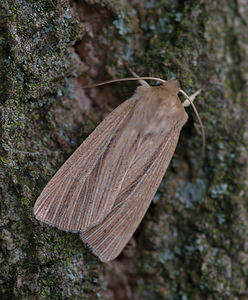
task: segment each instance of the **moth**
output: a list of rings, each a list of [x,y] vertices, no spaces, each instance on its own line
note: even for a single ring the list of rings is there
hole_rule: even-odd
[[[145,214],[155,194],[173,155],[179,138],[180,132],[188,117],[184,107],[190,104],[199,91],[189,97],[180,89],[178,81],[173,79],[166,81],[154,78],[163,84],[151,87],[144,79],[154,79],[149,77],[139,77],[141,85],[137,88],[133,96],[121,104],[107,116],[62,166],[48,183],[37,200],[33,209],[36,219],[64,231],[79,232],[82,240],[91,248],[93,252],[101,261],[106,262],[114,259],[118,256],[132,236]],[[179,91],[183,93],[187,99],[182,103],[178,96]],[[132,81],[138,78],[131,78]]]

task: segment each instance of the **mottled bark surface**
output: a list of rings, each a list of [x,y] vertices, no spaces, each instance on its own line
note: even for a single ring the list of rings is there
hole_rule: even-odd
[[[247,136],[248,115],[247,111],[248,39],[247,23],[248,11],[247,1],[105,1],[95,0],[81,1],[51,0],[36,1],[2,0],[0,4],[0,61],[1,79],[0,88],[2,117],[0,158],[1,166],[1,206],[0,299],[216,299],[248,299],[248,289]],[[198,98],[196,104],[204,124],[207,137],[206,155],[202,166],[200,160],[201,137],[198,133],[197,123],[191,109],[186,109],[191,118],[182,131],[176,154],[147,214],[135,235],[119,258],[108,264],[102,264],[83,244],[77,234],[65,233],[41,224],[35,220],[32,211],[35,200],[57,169],[107,114],[109,106],[114,107],[131,95],[135,88],[135,83],[125,83],[84,91],[81,85],[129,75],[124,63],[128,63],[135,72],[143,76],[156,76],[165,79],[173,77],[179,80],[183,89],[190,94],[200,87],[211,77],[211,81]]]

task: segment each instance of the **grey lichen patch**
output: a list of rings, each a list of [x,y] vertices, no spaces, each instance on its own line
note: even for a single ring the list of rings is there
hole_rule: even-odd
[[[204,195],[206,191],[206,187],[203,181],[199,179],[195,182],[180,182],[177,188],[176,196],[179,200],[180,202],[184,204],[186,208],[188,208],[193,207],[195,203],[200,203],[201,205],[204,201]]]

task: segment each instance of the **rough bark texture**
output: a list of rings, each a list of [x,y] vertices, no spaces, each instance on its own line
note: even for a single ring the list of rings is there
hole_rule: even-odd
[[[110,1],[90,0],[86,1],[48,0],[33,1],[23,0],[2,0],[1,4],[0,32],[1,108],[2,112],[0,160],[1,164],[1,206],[0,299],[229,299],[248,299],[248,258],[247,153],[248,121],[247,112],[248,38],[247,23],[248,11],[247,0],[193,1]],[[133,93],[135,83],[125,83],[84,91],[81,85],[113,78],[129,76],[123,62],[128,63],[139,75],[166,78],[176,77],[180,82],[182,88],[190,94],[201,86],[211,77],[211,81],[196,101],[207,135],[206,154],[203,165],[199,162],[201,139],[195,128],[194,116],[189,108],[190,119],[182,132],[175,156],[150,209],[135,235],[121,256],[114,262],[103,264],[85,248],[78,235],[59,231],[41,224],[34,219],[32,208],[37,197],[57,169],[107,114],[107,104],[114,107]]]

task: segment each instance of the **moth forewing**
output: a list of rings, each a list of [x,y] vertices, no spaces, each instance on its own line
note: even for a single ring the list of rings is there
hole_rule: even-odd
[[[117,257],[130,239],[140,223],[149,206],[152,199],[155,194],[158,187],[167,168],[176,146],[178,140],[180,129],[177,129],[169,134],[158,147],[153,155],[149,156],[145,164],[143,164],[137,162],[126,176],[125,185],[121,190],[114,206],[111,211],[100,224],[81,233],[82,240],[87,243],[95,255],[97,255],[104,263]],[[141,168],[138,170],[135,168],[137,167]]]
[[[179,136],[181,128],[187,120],[187,115],[177,95],[179,88],[177,81],[171,80],[158,87],[139,87],[131,98],[125,102],[110,114],[83,143],[54,176],[37,200],[34,210],[37,219],[67,231],[80,231],[82,240],[87,243],[98,257],[103,261],[108,261],[115,258],[121,252],[141,221],[159,185],[173,155]]]
[[[110,114],[99,125],[62,166],[48,183],[36,201],[34,208],[34,213],[37,219],[50,225],[57,227],[62,230],[77,232],[83,227],[88,227],[94,225],[94,219],[88,217],[93,210],[95,214],[103,215],[108,213],[111,209],[113,200],[109,198],[107,204],[106,211],[99,211],[99,206],[104,198],[97,198],[95,202],[91,200],[94,199],[94,192],[98,187],[96,184],[97,169],[103,160],[103,155],[121,128],[125,128],[127,119],[129,119],[132,110],[135,104],[136,98],[133,97],[126,101],[119,106]]]

